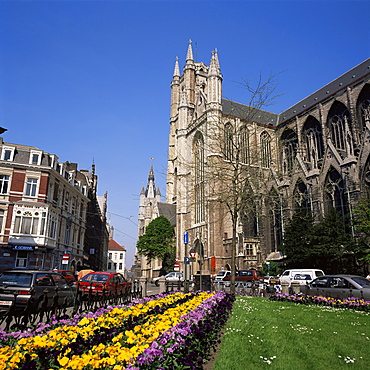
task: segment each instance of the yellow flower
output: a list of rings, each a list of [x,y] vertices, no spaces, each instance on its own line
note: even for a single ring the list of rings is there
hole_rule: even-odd
[[[58,357],[58,361],[60,365],[64,367],[69,362],[69,358],[64,356],[65,357],[59,358]]]

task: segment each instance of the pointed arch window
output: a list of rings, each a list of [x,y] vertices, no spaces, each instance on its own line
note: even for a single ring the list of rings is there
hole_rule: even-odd
[[[194,176],[195,214],[194,220],[196,224],[202,222],[205,220],[205,187],[204,164],[204,143],[202,134],[199,132],[195,135],[194,142],[194,162],[195,172]]]
[[[361,126],[361,130],[362,136],[364,132],[366,127],[370,128],[370,85],[366,84],[362,90],[360,94],[357,102],[357,106],[356,108],[358,120]]]
[[[283,201],[281,196],[274,189],[269,192],[269,199],[267,203],[268,208],[269,222],[269,230],[270,238],[269,236],[270,246],[270,252],[276,252],[281,244],[283,239],[284,230],[283,217]]]
[[[329,125],[330,129],[331,139],[335,148],[336,148],[342,157],[343,158],[349,155],[353,155],[353,146],[354,146],[352,134],[352,130],[349,113],[345,105],[339,102],[335,102],[329,111],[328,120]]]
[[[261,134],[260,138],[261,150],[261,163],[262,167],[267,168],[271,166],[272,159],[271,158],[271,138],[269,134],[265,131]]]
[[[240,160],[241,162],[246,164],[250,164],[250,156],[249,137],[249,132],[246,126],[242,126],[240,132]]]
[[[323,156],[323,143],[321,126],[318,120],[314,117],[310,116],[306,121],[304,125],[303,132],[303,142],[305,146],[305,160],[310,170],[316,168],[320,168]]]
[[[328,173],[325,183],[325,187],[326,209],[328,210],[334,208],[341,213],[344,219],[349,213],[349,208],[347,194],[346,184],[341,176],[338,171],[333,168],[331,168]]]
[[[224,131],[224,142],[225,148],[224,146],[225,159],[231,161],[233,158],[233,140],[232,125],[229,123],[228,122],[225,126]]]
[[[294,163],[296,157],[297,149],[298,142],[296,133],[290,129],[286,129],[281,136],[281,140],[283,148],[282,153],[282,163],[283,173],[286,174],[290,173],[293,169]]]
[[[309,189],[304,182],[300,179],[299,179],[296,184],[293,197],[294,199],[294,203],[293,205],[296,212],[300,210],[304,210],[308,213],[312,213],[312,204],[311,195]]]

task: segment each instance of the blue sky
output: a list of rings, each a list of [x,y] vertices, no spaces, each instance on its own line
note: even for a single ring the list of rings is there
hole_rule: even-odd
[[[140,190],[146,183],[152,157],[156,182],[164,196],[169,122],[170,85],[176,56],[179,56],[180,68],[184,66],[188,40],[193,40],[194,59],[209,64],[212,50],[217,48],[223,77],[223,97],[247,104],[246,92],[239,86],[243,79],[252,79],[279,73],[277,94],[284,94],[269,110],[275,113],[283,111],[363,61],[370,56],[369,1],[224,1],[220,0],[168,1],[20,1],[0,1],[0,126],[9,129],[2,135],[5,142],[33,146],[58,156],[60,161],[78,162],[78,169],[91,169],[91,164],[95,162],[98,179],[98,195],[108,192],[108,214],[111,224],[115,229],[115,240],[127,248],[127,266],[132,265],[137,235],[137,219]]]

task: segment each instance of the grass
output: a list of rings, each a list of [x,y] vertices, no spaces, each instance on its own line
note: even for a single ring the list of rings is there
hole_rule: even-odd
[[[370,369],[370,313],[320,306],[295,304],[290,302],[270,301],[266,298],[259,298],[237,297],[230,317],[224,332],[214,365],[214,370],[236,370],[257,369],[302,370],[361,369]]]

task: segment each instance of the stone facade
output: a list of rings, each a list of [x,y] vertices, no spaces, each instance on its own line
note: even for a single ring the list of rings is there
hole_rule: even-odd
[[[366,194],[370,181],[369,169],[370,97],[370,59],[363,62],[279,115],[265,111],[257,106],[242,105],[222,98],[222,77],[217,52],[213,51],[209,66],[194,60],[190,42],[182,75],[176,59],[171,89],[171,108],[166,197],[167,203],[176,204],[177,256],[181,263],[191,247],[203,255],[205,269],[211,271],[230,268],[231,259],[232,219],[225,206],[212,198],[214,188],[226,193],[232,184],[218,176],[217,181],[208,173],[222,170],[227,174],[236,163],[240,163],[249,191],[245,207],[238,212],[237,225],[236,268],[241,269],[254,267],[259,268],[265,260],[278,260],[281,256],[279,249],[284,233],[284,225],[298,206],[309,208],[318,220],[322,218],[327,210],[334,207],[350,218],[358,199]],[[183,243],[183,233],[188,231],[189,245]],[[192,272],[199,270],[198,263],[193,263]],[[239,146],[236,159],[236,146]]]

